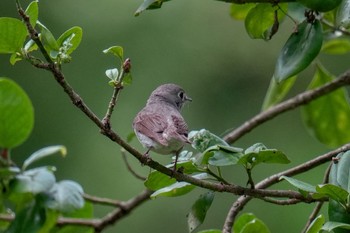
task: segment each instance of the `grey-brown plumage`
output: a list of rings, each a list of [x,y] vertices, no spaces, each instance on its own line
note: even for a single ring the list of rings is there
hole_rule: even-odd
[[[137,137],[143,146],[147,148],[147,152],[145,154],[147,157],[150,150],[160,154],[176,154],[174,169],[176,169],[176,166],[178,153],[183,147],[185,143],[189,143],[187,137],[188,131],[188,127],[184,119],[180,113],[181,108],[186,101],[191,101],[191,98],[188,97],[180,86],[173,84],[165,84],[160,86],[152,92],[145,106],[136,116],[133,122],[133,127]]]

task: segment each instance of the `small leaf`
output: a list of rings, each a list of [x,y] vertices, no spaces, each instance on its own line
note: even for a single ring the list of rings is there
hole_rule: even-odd
[[[118,69],[114,68],[113,69],[109,69],[105,71],[106,76],[110,79],[113,80],[117,80],[118,76],[119,76],[119,72]]]
[[[162,0],[144,0],[144,1],[138,8],[135,13],[135,16],[137,16],[141,14],[144,10],[151,8],[160,8],[163,2]]]
[[[266,110],[271,107],[280,102],[288,93],[294,84],[297,77],[298,76],[295,76],[290,78],[279,83],[277,83],[274,77],[271,79],[270,84],[268,89],[262,106],[262,110]]]
[[[83,31],[82,33],[82,28],[76,26],[71,28],[66,31],[57,39],[57,43],[61,50],[65,50],[63,52],[67,55],[71,54],[79,45],[82,39],[82,37]]]
[[[274,30],[274,26],[278,26],[279,23],[286,14],[279,12],[278,8],[284,9],[285,13],[287,4],[279,4],[279,8],[270,4],[259,3],[261,4],[256,4],[256,6],[250,10],[246,17],[245,22],[245,28],[249,35],[253,39],[259,39],[270,40],[273,34],[271,30]]]
[[[340,38],[338,39],[333,39],[326,42],[324,44],[322,48],[322,52],[328,54],[334,55],[338,55],[345,54],[350,52],[350,40],[344,38]]]
[[[316,191],[319,193],[327,195],[330,198],[345,205],[346,204],[349,193],[345,190],[338,186],[331,184],[323,184],[321,185],[317,185],[316,187]]]
[[[207,212],[211,205],[214,199],[214,192],[210,191],[208,192],[200,195],[200,196],[192,206],[191,210],[188,215],[187,218],[189,232],[192,232],[199,226],[203,223],[206,216]]]
[[[24,172],[21,174],[17,175],[15,179],[11,185],[14,192],[19,193],[31,193],[36,194],[40,193],[45,192],[51,189],[55,183],[56,179],[52,172],[47,168],[49,167],[40,167],[34,169],[28,170]]]
[[[130,72],[128,73],[123,77],[123,82],[122,80],[123,85],[131,85],[132,83],[132,76]]]
[[[196,161],[201,161],[201,164],[209,164],[215,166],[228,166],[236,164],[242,155],[242,149],[238,148],[231,147],[229,146],[216,145],[210,147],[205,151],[203,152],[202,156],[198,157]]]
[[[49,54],[50,54],[52,50],[58,53],[59,49],[59,46],[56,40],[53,35],[48,28],[38,21],[38,23],[37,23],[41,30],[41,34],[40,36],[46,50]]]
[[[282,49],[278,58],[275,69],[274,76],[277,82],[281,81],[296,75],[309,66],[316,57],[321,49],[323,40],[322,27],[320,22],[317,19],[313,24],[309,23],[305,21],[298,25],[297,31],[291,35]]]
[[[209,148],[210,147],[216,145],[231,146],[224,141],[224,140],[217,136],[211,133],[207,130],[206,129],[202,129],[198,131],[192,131],[190,132],[188,137],[192,144],[191,144],[193,148],[201,152],[203,152]]]
[[[25,12],[29,17],[31,26],[34,27],[35,27],[36,23],[38,19],[39,12],[38,5],[38,1],[34,1],[30,3],[27,8]]]
[[[266,148],[266,146],[261,143],[257,143],[252,146],[248,148],[244,151],[244,155],[240,157],[239,161],[236,163],[244,165],[246,167],[252,168],[257,165],[261,163],[270,163],[285,164],[290,163],[290,161],[284,153],[275,149],[270,149]]]
[[[33,128],[34,122],[34,112],[32,104],[29,98],[22,88],[10,79],[0,77],[0,143],[0,147],[5,148],[13,148],[19,145],[25,141],[29,136]]]
[[[148,189],[155,191],[160,189],[171,185],[177,182],[176,181],[174,178],[168,178],[170,177],[158,171],[154,171],[152,172],[151,172],[147,178],[147,179],[144,184]]]
[[[51,198],[48,203],[49,208],[57,210],[64,213],[68,213],[81,208],[84,206],[84,200],[83,196],[82,196],[84,192],[81,186],[77,183],[73,181],[65,180],[57,183],[52,187],[48,193],[49,194]]]
[[[244,213],[246,214],[242,214],[236,221],[233,228],[233,232],[246,233],[251,233],[255,232],[264,233],[270,233],[269,229],[267,227],[260,219],[256,218],[256,216],[251,213]]]
[[[349,29],[350,27],[350,0],[342,0],[338,8],[337,7],[336,20],[336,26],[337,28],[340,27],[347,29]]]
[[[302,107],[302,116],[305,123],[312,136],[316,137],[321,143],[331,147],[336,147],[344,144],[350,141],[350,136],[349,132],[350,128],[350,107],[347,98],[347,94],[344,88],[341,88],[317,99]],[[313,80],[307,89],[313,89],[323,85],[333,80],[335,78],[319,64],[318,64]]]
[[[319,233],[322,228],[323,224],[325,223],[325,219],[323,215],[320,215],[314,219],[307,229],[305,233]]]
[[[2,17],[0,19],[0,54],[2,53],[9,54],[17,52],[21,49],[24,43],[25,39],[27,35],[27,31],[25,26],[24,23],[19,20],[14,18]]]
[[[314,186],[310,184],[293,178],[285,176],[281,176],[280,179],[284,179],[285,180],[295,187],[301,190],[305,191],[309,193],[316,193],[316,186]]]
[[[55,146],[51,146],[43,148],[35,152],[28,158],[24,161],[22,168],[22,170],[26,170],[27,167],[33,163],[45,157],[47,157],[57,153],[58,151],[63,157],[66,155],[67,151],[66,147],[65,147],[61,145],[57,145]]]
[[[251,3],[241,4],[233,4],[235,3],[231,4],[230,13],[230,14],[233,19],[240,20],[244,20],[246,17],[248,13],[248,12],[256,5]]]
[[[107,49],[103,50],[103,53],[108,54],[106,53],[111,53],[113,55],[117,57],[118,57],[122,62],[124,58],[123,57],[123,48],[120,46],[113,46]]]

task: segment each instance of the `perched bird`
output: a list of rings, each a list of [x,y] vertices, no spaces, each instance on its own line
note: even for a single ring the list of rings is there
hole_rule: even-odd
[[[181,108],[186,101],[192,101],[191,97],[188,97],[182,88],[175,84],[164,84],[155,89],[151,94],[145,106],[136,116],[133,122],[133,128],[138,139],[143,146],[147,148],[147,150],[145,154],[148,158],[150,150],[163,155],[174,154],[176,156],[173,170],[176,170],[178,155],[180,151],[186,143],[190,143],[187,137],[188,135],[188,127],[184,119],[180,113]]]

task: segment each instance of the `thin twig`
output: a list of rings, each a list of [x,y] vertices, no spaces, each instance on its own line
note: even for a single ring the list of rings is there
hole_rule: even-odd
[[[102,205],[108,205],[118,207],[123,209],[124,208],[123,203],[122,201],[110,199],[108,198],[103,198],[87,194],[84,194],[83,196],[85,200]]]
[[[125,165],[126,163],[127,168],[132,175],[138,179],[144,181],[146,180],[146,177],[144,177],[135,172],[129,163],[127,159],[127,156],[124,149],[121,149],[122,157],[124,161]]]
[[[310,102],[335,90],[346,85],[350,85],[350,70],[341,75],[335,80],[315,89],[307,91],[297,95],[296,96],[278,104],[265,111],[258,114],[225,136],[224,138],[228,143],[232,143],[258,126],[271,119],[285,112],[296,108],[302,105],[308,104]]]

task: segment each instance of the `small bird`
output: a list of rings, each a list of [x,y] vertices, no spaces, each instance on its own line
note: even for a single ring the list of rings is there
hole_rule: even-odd
[[[164,84],[155,89],[151,94],[145,106],[136,116],[133,122],[133,128],[138,139],[143,146],[148,149],[144,155],[148,157],[150,151],[165,155],[170,154],[174,154],[176,155],[173,171],[176,170],[178,156],[180,151],[186,143],[190,143],[187,137],[188,135],[188,127],[184,119],[180,113],[181,108],[186,101],[192,101],[191,97],[188,97],[182,88],[175,84]]]

